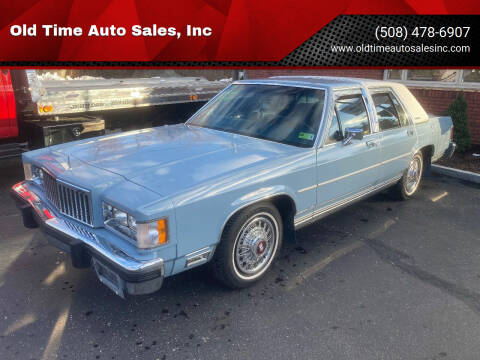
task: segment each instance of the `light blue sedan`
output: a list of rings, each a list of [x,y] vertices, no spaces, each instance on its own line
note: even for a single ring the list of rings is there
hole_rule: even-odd
[[[52,244],[70,253],[75,267],[94,267],[99,279],[118,295],[152,293],[160,288],[164,278],[209,262],[213,273],[222,283],[234,288],[246,287],[259,280],[270,267],[286,237],[293,237],[296,229],[376,192],[391,186],[399,198],[407,199],[417,192],[424,167],[455,148],[451,140],[452,121],[447,117],[429,117],[405,86],[394,83],[342,78],[312,77],[280,77],[235,82],[210,101],[185,123],[116,134],[64,144],[25,153],[23,159],[26,180],[11,188],[27,227],[41,227]]]

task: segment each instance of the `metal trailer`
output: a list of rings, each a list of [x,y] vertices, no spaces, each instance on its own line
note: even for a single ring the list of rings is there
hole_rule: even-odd
[[[184,121],[206,102],[231,82],[231,78],[220,80],[208,80],[202,77],[169,77],[159,76],[136,78],[107,78],[87,76],[81,76],[72,79],[49,73],[40,74],[38,70],[2,70],[3,77],[0,86],[0,101],[3,97],[13,104],[14,116],[11,111],[6,115],[0,115],[0,129],[7,124],[10,130],[4,134],[0,130],[0,159],[15,156],[27,149],[33,149],[104,134],[109,132],[124,131],[180,122]]]

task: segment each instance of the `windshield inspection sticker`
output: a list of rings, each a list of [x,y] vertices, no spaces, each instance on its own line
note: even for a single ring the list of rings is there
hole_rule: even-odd
[[[300,139],[309,140],[313,140],[314,138],[314,134],[311,133],[301,132],[298,134],[298,138]]]

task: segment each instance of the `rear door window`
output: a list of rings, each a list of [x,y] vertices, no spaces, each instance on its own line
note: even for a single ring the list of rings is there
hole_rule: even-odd
[[[393,103],[394,103],[400,122],[400,126],[405,126],[409,125],[409,121],[406,113],[403,107],[399,102],[395,96],[391,93],[390,95]]]
[[[400,121],[398,113],[396,108],[394,104],[390,93],[376,93],[372,95],[372,97],[374,103],[378,121],[380,130],[382,131],[400,127]]]

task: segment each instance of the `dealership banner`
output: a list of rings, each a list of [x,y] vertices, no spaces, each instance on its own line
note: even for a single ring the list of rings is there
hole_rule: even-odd
[[[414,0],[378,1],[351,1],[341,0],[329,2],[316,1],[190,0],[169,1],[111,0],[86,1],[25,0],[16,2],[1,1],[0,14],[0,64],[12,66],[136,66],[288,66],[474,66],[479,64],[478,28],[480,4],[475,1],[463,2],[447,0],[426,4]]]

